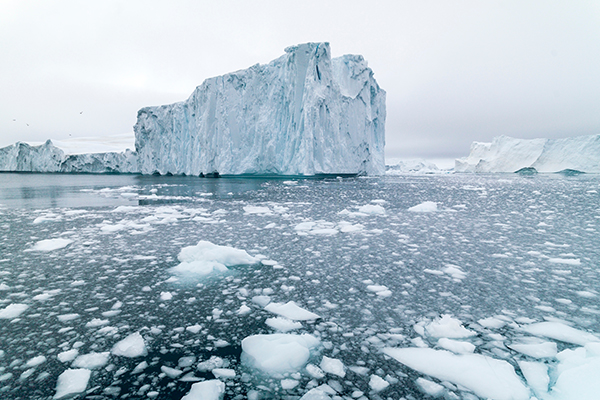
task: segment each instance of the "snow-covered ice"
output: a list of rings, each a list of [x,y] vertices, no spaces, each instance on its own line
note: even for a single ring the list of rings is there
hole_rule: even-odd
[[[265,310],[284,317],[290,320],[296,321],[313,320],[320,318],[318,315],[303,308],[298,306],[295,302],[291,301],[284,304],[272,302],[265,306]]]
[[[250,256],[246,251],[227,246],[216,245],[210,242],[201,240],[197,245],[185,247],[181,250],[178,256],[180,264],[170,269],[175,273],[188,276],[206,276],[214,272],[222,272],[227,271],[230,266],[255,264],[259,260],[254,257]]]
[[[85,391],[87,387],[91,374],[90,370],[82,368],[78,369],[68,369],[59,375],[56,386],[56,392],[53,398],[56,399],[61,399],[68,398]]]
[[[242,340],[242,348],[248,364],[270,375],[278,375],[289,372],[296,372],[306,365],[311,355],[311,351],[315,350],[320,344],[320,340],[313,336],[308,334],[299,335],[289,334],[272,334],[268,335],[256,335],[250,336]]]
[[[193,384],[190,390],[181,400],[221,400],[225,392],[225,384],[221,381],[217,379],[213,379]]]
[[[147,354],[147,350],[145,342],[143,336],[138,332],[134,332],[136,333],[131,334],[114,345],[111,351],[113,355],[125,357],[132,358],[143,356]]]

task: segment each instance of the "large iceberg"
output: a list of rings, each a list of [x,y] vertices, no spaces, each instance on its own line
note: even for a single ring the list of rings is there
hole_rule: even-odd
[[[566,171],[576,171],[590,173],[600,173],[600,135],[592,135],[558,139],[518,139],[505,136],[495,137],[491,143],[474,142],[471,147],[471,151],[468,157],[457,159],[455,163],[455,172],[491,173],[498,172],[515,172],[525,169],[533,171],[548,173]]]
[[[378,85],[362,55],[346,55],[332,60],[329,43],[308,43],[287,48],[284,55],[266,65],[255,65],[250,68],[205,80],[186,101],[167,105],[141,109],[134,127],[140,172],[144,174],[177,174],[196,175],[217,173],[223,175],[259,174],[263,175],[384,174],[385,92]]]

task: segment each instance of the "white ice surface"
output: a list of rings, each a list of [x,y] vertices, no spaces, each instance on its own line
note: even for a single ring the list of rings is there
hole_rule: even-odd
[[[438,210],[438,206],[437,203],[430,201],[426,201],[424,202],[419,204],[412,207],[408,208],[408,211],[415,212],[434,212]]]
[[[287,332],[292,330],[301,329],[302,327],[302,323],[295,321],[293,321],[287,318],[279,317],[269,318],[264,322],[269,326],[279,332]]]
[[[476,335],[477,333],[462,326],[462,322],[448,314],[445,314],[440,317],[425,325],[424,330],[428,336],[440,338],[463,338]]]
[[[29,306],[25,304],[15,303],[13,303],[0,310],[0,319],[13,319],[19,317],[23,312],[29,308]]]
[[[59,375],[56,386],[56,392],[53,398],[56,399],[60,399],[67,398],[85,391],[91,374],[90,370],[81,368],[83,369],[68,369]]]
[[[341,360],[327,357],[328,356],[323,356],[320,366],[321,370],[327,373],[335,375],[341,378],[345,377],[346,373],[346,369],[344,365]]]
[[[115,344],[112,349],[112,354],[117,356],[121,356],[131,358],[143,356],[147,355],[147,350],[145,342],[143,338],[139,332],[135,332]]]
[[[384,348],[383,352],[387,355],[415,370],[443,381],[448,381],[454,384],[463,386],[481,397],[497,400],[529,400],[530,392],[517,375],[514,369],[508,362],[477,354],[456,355],[447,351],[427,348]]]
[[[73,242],[72,240],[68,239],[56,238],[58,239],[50,239],[38,241],[29,251],[41,251],[45,252],[59,249],[64,248]]]
[[[72,366],[78,368],[93,369],[97,369],[105,366],[108,362],[110,356],[110,352],[100,352],[102,353],[90,352],[92,353],[84,354],[80,355],[73,361]]]
[[[249,255],[246,251],[227,246],[216,245],[210,242],[201,240],[197,245],[185,247],[179,253],[178,258],[181,263],[170,270],[176,273],[189,276],[205,276],[217,271],[227,271],[229,267],[239,265],[248,265],[258,263],[258,259]]]
[[[193,384],[190,390],[181,400],[218,400],[222,399],[225,392],[225,384],[221,381],[217,379],[213,379]]]
[[[320,318],[320,316],[305,309],[300,307],[293,301],[288,301],[290,302],[284,304],[280,303],[270,303],[265,306],[265,310],[284,317],[290,320],[296,321],[313,320]]]
[[[595,335],[569,326],[558,322],[544,322],[527,325],[521,328],[528,333],[537,336],[545,337],[573,344],[584,345],[590,342],[600,342],[600,338]]]
[[[271,334],[269,335],[256,335],[250,336],[242,340],[243,355],[249,365],[271,375],[276,375],[288,372],[296,372],[306,365],[311,355],[311,351],[319,346],[320,340],[311,335],[305,334],[301,335],[285,334]]]

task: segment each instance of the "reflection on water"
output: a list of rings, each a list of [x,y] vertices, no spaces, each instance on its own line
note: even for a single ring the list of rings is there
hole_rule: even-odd
[[[200,200],[206,198],[233,198],[245,192],[259,189],[267,180],[263,179],[231,178],[221,179],[175,176],[111,175],[80,174],[0,173],[0,205],[12,208],[97,207],[108,206],[187,202]]]

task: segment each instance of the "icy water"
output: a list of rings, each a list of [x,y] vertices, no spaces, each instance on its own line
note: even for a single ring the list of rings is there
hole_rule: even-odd
[[[81,399],[141,398],[181,399],[195,382],[217,378],[225,382],[225,399],[298,399],[316,386],[329,398],[363,399],[479,398],[486,391],[455,376],[400,362],[388,349],[433,349],[431,363],[444,368],[441,348],[483,357],[477,360],[503,360],[530,394],[543,398],[566,398],[554,390],[563,356],[594,341],[600,331],[600,235],[600,177],[592,176],[457,175],[305,180],[213,179],[180,177],[20,174],[0,174],[0,399],[49,399],[55,396],[58,376],[69,368],[82,367],[75,357],[92,354],[95,361],[82,366],[93,371]],[[251,335],[276,333],[265,321],[278,315],[265,310],[265,304],[292,301],[321,318],[297,322],[290,334],[311,334],[321,343],[310,352],[309,367],[276,374],[266,374],[242,356],[241,340]],[[263,262],[239,266],[202,278],[173,274],[181,249],[202,241],[244,250]],[[109,353],[117,342],[139,331],[147,351],[130,358]],[[545,349],[541,357],[526,353],[521,345],[533,345]],[[324,356],[341,361],[343,372],[328,368]],[[527,373],[527,365],[543,366],[548,375]],[[587,346],[582,358],[597,363],[593,347]],[[553,333],[557,326],[570,328],[563,336]],[[200,364],[212,358],[214,365]]]

